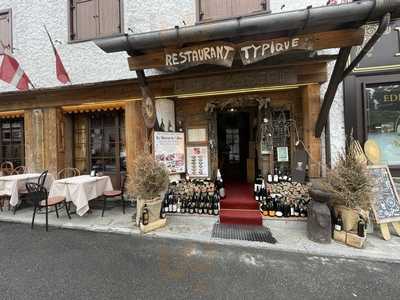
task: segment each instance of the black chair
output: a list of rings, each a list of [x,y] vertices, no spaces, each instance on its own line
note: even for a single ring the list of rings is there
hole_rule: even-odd
[[[35,217],[37,211],[45,207],[46,221],[46,231],[48,231],[48,221],[49,207],[55,207],[55,211],[58,219],[59,218],[58,205],[63,203],[67,213],[69,219],[71,219],[68,206],[65,197],[59,196],[52,197],[48,198],[48,193],[45,187],[41,185],[34,183],[26,183],[26,188],[33,202],[34,208],[31,227],[33,230]]]
[[[106,209],[107,199],[109,199],[120,198],[122,202],[123,212],[124,215],[125,213],[125,203],[126,201],[124,197],[125,188],[126,180],[126,176],[123,176],[121,180],[121,185],[120,190],[106,191],[103,194],[103,204],[102,217],[104,217],[104,212]]]
[[[44,170],[46,171],[43,171],[38,179],[38,185],[44,186],[48,173],[48,170]]]
[[[46,170],[42,172],[38,179],[37,184],[43,187],[44,187],[45,182],[48,174],[48,170]],[[20,191],[19,194],[19,198],[21,202],[21,203],[27,200],[30,200],[31,196],[29,191],[27,190],[25,191]],[[18,209],[16,206],[13,210],[13,214],[15,215]]]

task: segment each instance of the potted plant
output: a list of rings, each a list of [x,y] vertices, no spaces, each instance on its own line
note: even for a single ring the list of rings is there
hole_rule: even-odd
[[[359,145],[352,137],[348,144],[348,151],[340,153],[336,164],[333,169],[327,172],[327,176],[323,182],[323,186],[331,195],[333,205],[337,214],[341,214],[343,225],[345,231],[350,231],[356,228],[360,215],[366,222],[368,218],[368,213],[371,207],[372,193],[372,182],[367,170],[367,166],[364,159],[360,155]]]
[[[128,188],[137,200],[136,221],[137,225],[139,225],[140,220],[143,208],[146,204],[149,212],[149,223],[151,223],[158,220],[160,216],[161,204],[162,203],[161,194],[167,190],[169,182],[169,173],[165,166],[154,159],[154,157],[150,154],[146,153],[136,158],[132,171],[132,173],[128,181]]]

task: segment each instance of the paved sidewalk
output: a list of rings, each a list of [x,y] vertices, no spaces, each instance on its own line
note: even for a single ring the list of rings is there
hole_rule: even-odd
[[[306,221],[264,220],[264,225],[269,228],[278,242],[274,244],[231,240],[211,239],[212,226],[218,221],[218,217],[210,216],[179,216],[173,215],[168,217],[167,226],[156,231],[146,234],[146,237],[161,238],[181,239],[212,243],[224,244],[265,249],[279,250],[316,255],[333,256],[368,259],[380,261],[391,261],[400,262],[400,237],[393,235],[391,241],[383,241],[378,230],[368,236],[366,249],[358,249],[349,247],[336,242],[326,245],[317,244],[308,240],[306,233]],[[119,206],[105,212],[105,217],[101,218],[101,210],[93,210],[91,214],[80,217],[73,214],[71,221],[67,217],[62,209],[58,220],[54,214],[49,215],[49,225],[66,229],[73,229],[134,235],[140,235],[140,232],[131,219],[135,209],[129,208],[124,216]],[[31,224],[32,209],[27,208],[17,211],[16,216],[8,211],[0,212],[0,221]],[[38,215],[35,224],[45,224],[45,215]],[[34,230],[45,230],[39,227]],[[26,230],[30,230],[29,224]]]

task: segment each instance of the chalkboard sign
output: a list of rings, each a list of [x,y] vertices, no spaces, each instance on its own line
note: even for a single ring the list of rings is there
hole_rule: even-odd
[[[373,184],[374,200],[372,206],[376,221],[378,224],[394,222],[400,221],[400,203],[398,195],[392,178],[389,170],[387,166],[369,166],[368,168],[370,173],[374,180]]]

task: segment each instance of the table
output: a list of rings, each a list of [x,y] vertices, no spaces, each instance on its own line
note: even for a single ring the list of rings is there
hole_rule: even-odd
[[[29,182],[36,183],[38,182],[38,178],[40,177],[41,173],[26,173],[28,174],[23,174],[4,176],[0,176],[0,195],[6,195],[10,196],[10,205],[14,207],[19,204],[19,192],[27,190],[25,184]],[[48,174],[44,185],[47,189],[50,187],[54,179],[54,177],[50,174]]]
[[[76,211],[77,215],[82,216],[89,211],[89,201],[102,196],[105,191],[112,191],[113,189],[112,183],[110,177],[108,176],[93,177],[89,175],[83,175],[79,176],[71,177],[54,181],[50,190],[49,197],[60,196],[65,197],[67,202],[72,202],[76,207]]]

